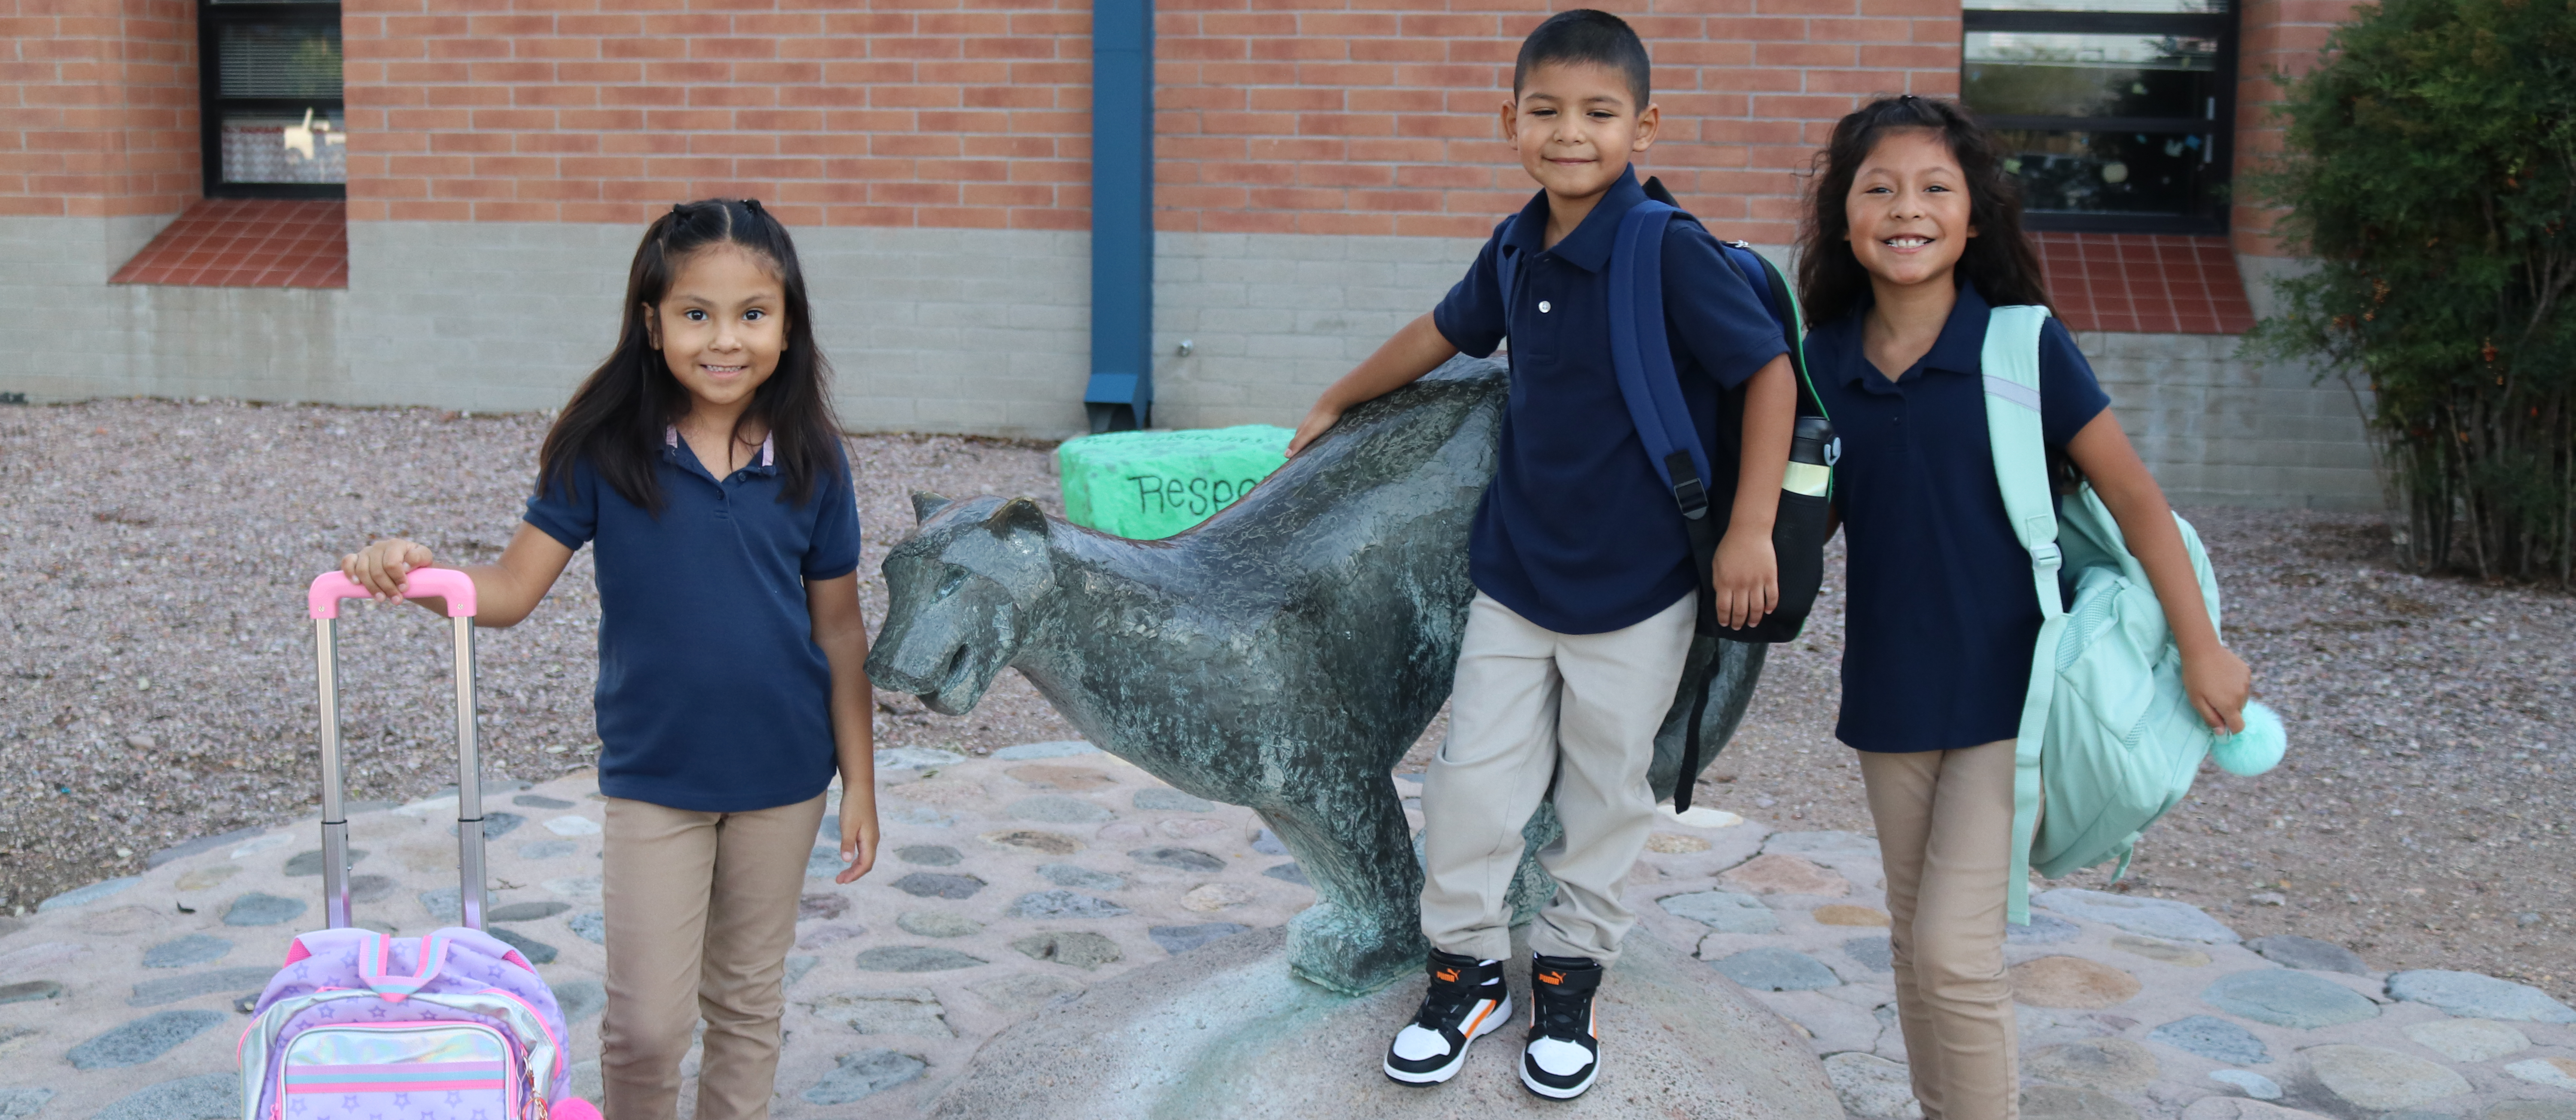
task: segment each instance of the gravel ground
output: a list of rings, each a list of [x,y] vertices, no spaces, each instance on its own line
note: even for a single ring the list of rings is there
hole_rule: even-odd
[[[28,906],[63,890],[140,869],[148,853],[190,838],[285,820],[319,799],[312,636],[300,593],[309,579],[373,537],[400,534],[426,543],[443,562],[489,561],[514,532],[545,417],[471,417],[429,410],[114,401],[0,411],[0,685],[0,913]],[[352,602],[342,616],[343,727],[351,798],[408,801],[455,782],[446,630],[420,610]],[[477,631],[485,777],[540,781],[589,764],[596,747],[591,716],[598,601],[585,549],[533,617],[513,629]],[[972,439],[883,436],[849,440],[866,536],[861,573],[870,618],[885,610],[877,565],[912,524],[909,488],[926,484],[956,495],[1025,491],[1060,512],[1046,447]],[[877,723],[880,744],[974,751],[1075,735],[1019,676],[1010,674],[969,717],[938,717],[902,696],[883,698]]]
[[[187,838],[287,819],[315,798],[311,640],[298,593],[309,577],[373,535],[412,535],[449,560],[487,560],[511,534],[544,417],[120,400],[0,412],[0,712],[0,907],[18,908],[74,886],[139,869],[146,853]],[[2255,668],[2257,693],[2288,720],[2294,751],[2280,770],[2251,780],[2214,772],[2142,845],[2128,885],[2210,908],[2249,936],[2292,931],[2353,946],[2379,968],[2454,967],[2517,978],[2576,1000],[2576,839],[2567,820],[2576,760],[2576,599],[2552,590],[2408,577],[2388,565],[2377,518],[2295,511],[2190,510],[2223,574],[2229,638]],[[1775,650],[1750,716],[1701,791],[1705,802],[1796,828],[1868,829],[1856,765],[1830,734],[1839,691],[1840,600],[1828,590],[1801,642]],[[585,552],[529,623],[479,635],[487,774],[539,781],[589,763],[596,599]],[[409,800],[453,782],[442,633],[417,611],[366,607],[346,613],[342,644],[352,797]],[[868,538],[861,575],[872,618],[885,607],[876,564],[911,525],[908,489],[1025,494],[1059,505],[1044,445],[894,435],[849,441]],[[1005,675],[974,714],[942,718],[898,696],[880,701],[879,743],[974,751],[1074,734],[1017,675]]]
[[[2203,906],[2249,937],[2292,932],[2351,946],[2378,969],[2459,968],[2520,980],[2576,1000],[2576,838],[2569,816],[2576,791],[2576,600],[2561,591],[2408,576],[2391,565],[2379,517],[2275,510],[2186,509],[2220,572],[2226,638],[2254,670],[2256,695],[2283,715],[2292,750],[2273,773],[2245,779],[2205,765],[2191,797],[2145,835],[2125,888]],[[1774,650],[1744,727],[1700,787],[1705,802],[1796,828],[1870,829],[1854,754],[1831,739],[1840,693],[1841,600],[1828,591],[1801,642]],[[2076,873],[2059,885],[2107,887],[2107,869]]]

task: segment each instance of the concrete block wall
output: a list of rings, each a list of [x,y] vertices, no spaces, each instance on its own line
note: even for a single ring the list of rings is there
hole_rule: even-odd
[[[214,395],[269,400],[351,400],[346,354],[349,292],[332,290],[110,286],[107,278],[167,221],[166,216],[76,217],[0,217],[0,297],[13,311],[0,326],[0,347],[19,358],[0,379],[0,388],[43,400],[149,395],[171,397]]]
[[[1210,427],[1246,423],[1295,424],[1318,393],[1412,319],[1429,311],[1459,278],[1482,244],[1481,238],[1166,232],[1157,235],[1155,302],[1156,425],[1179,427]],[[1177,354],[1181,340],[1193,343],[1190,357]]]
[[[0,218],[0,298],[26,311],[0,330],[0,346],[61,359],[0,377],[0,387],[42,400],[134,395],[232,397],[520,411],[556,408],[613,344],[636,229],[623,224],[378,222],[352,224],[352,288],[342,291],[106,286],[118,249],[149,236],[150,218]],[[1060,231],[825,228],[797,232],[822,344],[836,366],[836,404],[847,428],[1061,438],[1084,428],[1075,392],[1087,365],[1087,235]],[[1476,239],[1283,234],[1164,233],[1157,236],[1157,425],[1294,424],[1319,390],[1441,297],[1476,252]],[[2078,334],[2138,449],[2177,503],[2374,509],[2380,497],[2353,397],[2337,382],[2315,384],[2307,371],[2240,361],[2232,336]]]
[[[2379,508],[2383,501],[2362,416],[2353,393],[2337,378],[2318,381],[2311,369],[2245,361],[2236,356],[2238,339],[2228,336],[2081,332],[2076,335],[2132,441],[2174,503],[2357,510]]]
[[[821,227],[795,231],[822,348],[835,367],[836,403],[845,427],[861,431],[918,430],[1055,438],[1080,430],[1084,422],[1077,392],[1087,365],[1088,236],[1062,231]],[[626,273],[641,229],[623,224],[378,221],[351,224],[351,314],[366,326],[346,344],[353,403],[427,403],[489,411],[556,408],[610,350],[619,326]]]

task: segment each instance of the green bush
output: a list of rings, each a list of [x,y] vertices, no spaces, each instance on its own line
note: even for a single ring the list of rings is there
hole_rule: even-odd
[[[2576,230],[2576,0],[2390,0],[2361,7],[2332,37],[2320,67],[2285,86],[2286,153],[2249,181],[2256,197],[2288,209],[2279,231],[2318,271],[2277,285],[2285,310],[2256,327],[2251,347],[2272,357],[2314,360],[2368,384],[2382,471],[2403,524],[2396,538],[2406,559],[2421,570],[2456,565],[2486,576],[2569,579],[2576,517]]]

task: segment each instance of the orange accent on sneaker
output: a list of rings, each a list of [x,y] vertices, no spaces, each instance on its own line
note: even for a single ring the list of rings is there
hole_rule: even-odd
[[[1537,977],[1539,982],[1551,985],[1558,985],[1564,983],[1564,975],[1560,972],[1540,972]]]
[[[1498,1003],[1491,1001],[1480,1001],[1484,1005],[1482,1010],[1471,1020],[1466,1024],[1462,1034],[1471,1038],[1475,1036],[1477,1028],[1486,1017],[1499,1007]]]
[[[1458,977],[1457,969],[1442,969],[1435,973],[1436,978],[1443,983],[1454,983]]]

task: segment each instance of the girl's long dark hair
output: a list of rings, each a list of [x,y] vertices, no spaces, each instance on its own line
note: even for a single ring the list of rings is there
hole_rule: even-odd
[[[1881,138],[1895,130],[1925,130],[1941,136],[1964,174],[1977,236],[1969,239],[1956,268],[1957,277],[1973,282],[1990,304],[2049,304],[2037,256],[2022,228],[2020,185],[2006,169],[1992,135],[1955,103],[1909,95],[1877,100],[1839,120],[1826,150],[1817,157],[1806,218],[1802,224],[1798,273],[1801,303],[1811,326],[1831,322],[1863,305],[1871,290],[1868,274],[1850,250],[1845,202],[1858,171]]]
[[[709,199],[675,206],[648,226],[631,264],[619,339],[610,356],[577,388],[541,444],[537,492],[560,486],[567,496],[573,493],[575,464],[587,458],[596,474],[630,503],[658,513],[662,503],[655,471],[668,429],[690,410],[691,399],[652,343],[649,321],[686,260],[718,245],[734,245],[763,263],[782,284],[787,343],[775,371],[757,390],[735,428],[756,420],[769,429],[787,500],[802,504],[827,472],[841,470],[840,431],[828,397],[829,365],[816,345],[805,281],[789,233],[755,200]]]

